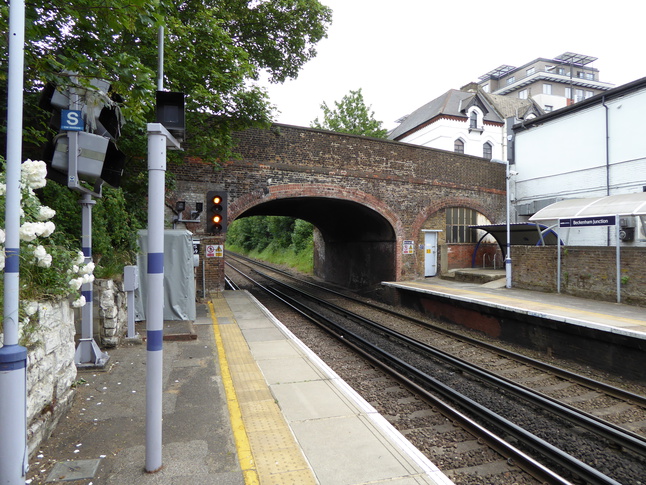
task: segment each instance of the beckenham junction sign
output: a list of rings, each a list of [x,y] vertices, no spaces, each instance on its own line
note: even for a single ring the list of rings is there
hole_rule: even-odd
[[[621,283],[620,270],[621,266],[620,249],[622,241],[632,241],[632,237],[628,237],[627,229],[635,230],[634,225],[630,228],[626,227],[626,221],[639,217],[642,232],[645,228],[646,210],[646,192],[633,193],[594,198],[576,199],[569,199],[558,202],[546,207],[530,217],[529,221],[546,223],[552,221],[553,227],[566,228],[576,228],[606,226],[615,226],[616,244],[616,275],[617,303],[621,302]],[[559,243],[558,248],[558,261],[557,288],[560,293],[561,271],[561,252]]]

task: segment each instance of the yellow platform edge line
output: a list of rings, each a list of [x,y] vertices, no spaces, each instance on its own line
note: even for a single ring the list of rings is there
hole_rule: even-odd
[[[238,458],[246,485],[260,485],[259,475],[256,470],[249,440],[242,417],[241,409],[238,401],[226,355],[220,330],[215,313],[213,303],[209,301],[209,310],[212,322],[212,326],[217,350],[223,385],[227,399],[227,404],[229,411],[231,424],[238,454]]]

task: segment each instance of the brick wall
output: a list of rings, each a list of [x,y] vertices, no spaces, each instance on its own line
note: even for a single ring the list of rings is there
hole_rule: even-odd
[[[616,251],[614,247],[588,247],[563,247],[561,255],[561,292],[590,299],[597,299],[607,301],[617,301],[616,284]],[[512,278],[514,287],[551,292],[557,292],[557,247],[512,246]],[[646,248],[621,248],[621,267],[620,274],[622,303],[646,306]]]
[[[228,217],[229,222],[258,205],[278,198],[303,196],[338,197],[368,207],[382,215],[395,231],[394,241],[397,279],[418,277],[423,267],[423,251],[417,251],[414,257],[402,257],[401,241],[412,240],[417,248],[424,243],[423,229],[444,230],[444,208],[453,206],[470,207],[485,215],[493,223],[504,221],[505,202],[505,166],[477,157],[396,142],[284,125],[275,125],[269,130],[251,129],[237,134],[239,158],[223,162],[219,167],[194,159],[187,159],[181,164],[168,164],[177,181],[175,191],[167,194],[167,204],[173,207],[176,200],[186,200],[190,210],[195,202],[204,202],[205,191],[224,187],[229,194]],[[203,224],[187,224],[187,228],[199,238],[204,236]],[[444,244],[441,234],[439,244]]]

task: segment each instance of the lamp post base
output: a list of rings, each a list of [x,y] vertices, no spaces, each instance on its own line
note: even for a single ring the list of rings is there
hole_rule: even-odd
[[[75,353],[75,363],[77,368],[90,369],[95,369],[93,368],[101,369],[105,367],[111,357],[106,353],[101,351],[93,338],[88,339],[82,339],[80,340]]]

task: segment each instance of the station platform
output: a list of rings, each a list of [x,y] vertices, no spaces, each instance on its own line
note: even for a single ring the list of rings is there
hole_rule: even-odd
[[[383,282],[383,286],[440,296],[448,299],[476,303],[484,306],[501,309],[564,323],[639,339],[646,340],[646,308],[617,303],[588,299],[557,293],[549,293],[505,287],[505,279],[501,278],[484,284],[431,277],[423,280],[392,282]]]
[[[29,485],[62,482],[74,485],[132,484],[258,485],[357,485],[366,484],[413,485],[448,485],[452,482],[260,304],[246,291],[223,291],[205,305],[199,305],[196,321],[165,326],[164,353],[162,468],[155,473],[145,473],[146,343],[130,342],[108,351],[111,358],[107,369],[79,371],[74,405],[30,460]],[[145,323],[136,330],[145,336]]]

